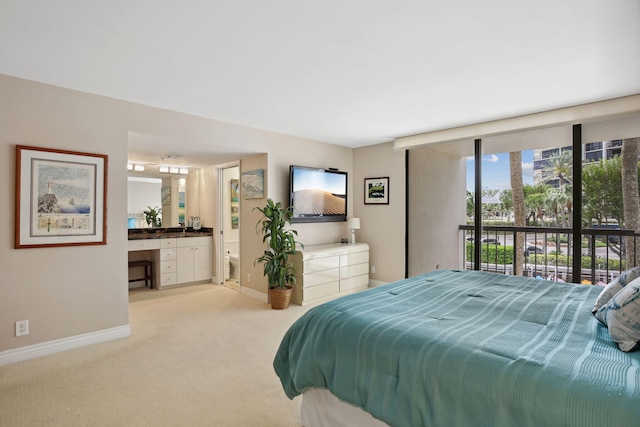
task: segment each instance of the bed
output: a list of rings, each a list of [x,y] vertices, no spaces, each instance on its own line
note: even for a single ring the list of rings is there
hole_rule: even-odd
[[[286,394],[291,399],[305,392],[329,408],[341,407],[354,409],[372,420],[368,425],[415,426],[640,426],[640,352],[621,352],[611,338],[607,330],[590,312],[602,288],[475,271],[439,270],[433,272],[357,293],[314,307],[295,322],[283,338],[273,363]],[[332,409],[308,407],[306,394],[303,398],[303,421],[307,427],[322,425],[362,425],[366,424],[346,420]]]

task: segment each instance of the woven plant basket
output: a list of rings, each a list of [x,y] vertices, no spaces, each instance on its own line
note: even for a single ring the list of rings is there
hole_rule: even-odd
[[[288,308],[291,300],[292,290],[292,286],[287,286],[283,289],[279,288],[269,288],[269,295],[272,309],[281,310]]]

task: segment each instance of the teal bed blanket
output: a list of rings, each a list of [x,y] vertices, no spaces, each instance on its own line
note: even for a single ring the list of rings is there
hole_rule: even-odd
[[[292,398],[313,387],[325,388],[341,400],[359,407],[392,426],[572,426],[579,427],[600,426],[640,427],[640,352],[624,353],[618,349],[605,328],[590,313],[601,288],[474,271],[440,270],[347,296],[315,307],[303,315],[284,336],[273,363],[288,398]]]

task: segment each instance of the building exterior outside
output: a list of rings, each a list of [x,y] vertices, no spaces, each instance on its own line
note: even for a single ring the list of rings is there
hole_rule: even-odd
[[[546,181],[542,173],[549,164],[551,159],[558,157],[562,152],[569,151],[573,151],[571,146],[559,147],[552,148],[536,149],[533,150],[533,158],[534,162],[533,169],[534,185],[545,183],[555,188],[559,188],[559,179],[554,179]],[[622,145],[622,139],[601,142],[585,143],[582,156],[583,160],[583,164],[604,159],[608,159],[621,155]]]

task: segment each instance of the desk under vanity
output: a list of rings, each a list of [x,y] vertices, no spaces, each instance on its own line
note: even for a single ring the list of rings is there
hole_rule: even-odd
[[[129,229],[128,239],[129,283],[145,283],[135,287],[149,286],[156,289],[160,289],[191,284],[211,282],[212,276],[212,240],[213,230],[209,228],[203,228],[197,231],[177,227],[173,228]]]

